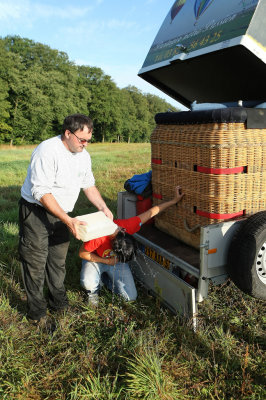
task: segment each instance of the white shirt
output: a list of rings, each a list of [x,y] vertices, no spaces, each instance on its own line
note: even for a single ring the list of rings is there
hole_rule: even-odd
[[[68,212],[72,211],[79,195],[80,189],[84,189],[95,185],[94,177],[91,168],[91,159],[89,154],[85,149],[79,153],[72,153],[65,147],[59,134],[59,136],[48,139],[39,144],[33,152],[25,181],[21,189],[21,196],[29,202],[41,205],[40,200],[43,195],[51,193],[64,211]]]

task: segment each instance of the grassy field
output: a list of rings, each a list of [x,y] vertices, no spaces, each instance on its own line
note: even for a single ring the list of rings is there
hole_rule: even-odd
[[[144,288],[138,286],[139,297],[135,303],[127,304],[107,291],[102,292],[100,308],[93,310],[86,305],[79,283],[80,260],[77,255],[80,243],[73,238],[68,252],[66,284],[71,307],[65,314],[57,317],[57,327],[53,334],[30,326],[25,318],[26,302],[21,280],[17,249],[18,241],[18,199],[33,147],[14,148],[0,147],[0,338],[0,399],[5,400],[75,400],[79,399],[110,400],[138,399],[155,400],[203,399],[232,400],[244,399],[249,400],[265,399],[265,338],[263,328],[265,321],[265,304],[242,293],[229,281],[224,285],[212,288],[208,299],[199,305],[199,329],[193,333],[190,322],[170,312],[148,295]],[[134,174],[148,171],[150,167],[150,144],[93,144],[89,146],[97,185],[110,208],[116,213],[117,192],[123,190],[123,183]],[[73,215],[96,211],[81,194],[74,211]]]

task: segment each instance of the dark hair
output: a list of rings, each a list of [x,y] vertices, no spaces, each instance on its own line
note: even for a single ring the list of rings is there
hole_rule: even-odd
[[[66,130],[71,130],[69,131],[74,132],[78,130],[83,130],[85,125],[86,126],[88,127],[89,131],[93,131],[93,122],[88,116],[81,114],[73,114],[68,116],[64,119],[63,126],[63,135]]]
[[[135,240],[132,236],[128,234],[123,231],[120,231],[113,240],[112,243],[112,248],[115,253],[117,257],[119,262],[125,262],[123,263],[130,261],[135,255],[136,249],[137,249]]]

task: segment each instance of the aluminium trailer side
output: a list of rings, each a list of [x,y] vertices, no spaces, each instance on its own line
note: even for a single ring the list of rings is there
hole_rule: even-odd
[[[215,285],[223,283],[228,277],[226,270],[227,256],[230,243],[235,232],[243,220],[231,221],[201,227],[199,251],[185,244],[150,225],[144,225],[138,233],[134,235],[138,243],[137,259],[131,263],[132,273],[144,286],[160,299],[162,303],[174,312],[192,319],[194,329],[196,326],[197,304],[207,298],[210,281]],[[137,196],[126,192],[118,192],[118,218],[129,218],[136,215],[136,206]]]

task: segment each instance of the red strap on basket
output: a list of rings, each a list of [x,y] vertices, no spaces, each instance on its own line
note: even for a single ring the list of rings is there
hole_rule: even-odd
[[[232,174],[241,173],[245,171],[245,167],[241,166],[243,167],[225,168],[212,168],[206,167],[196,166],[196,171],[198,172],[210,174]]]
[[[152,163],[155,164],[160,164],[161,165],[162,164],[162,160],[160,159],[152,158]]]
[[[238,216],[245,215],[245,210],[241,211],[236,213],[222,214],[207,212],[199,210],[196,210],[196,214],[197,214],[204,217],[216,219],[230,219]]]
[[[160,194],[153,193],[152,197],[153,195],[153,197],[158,199],[162,199],[162,195]]]

